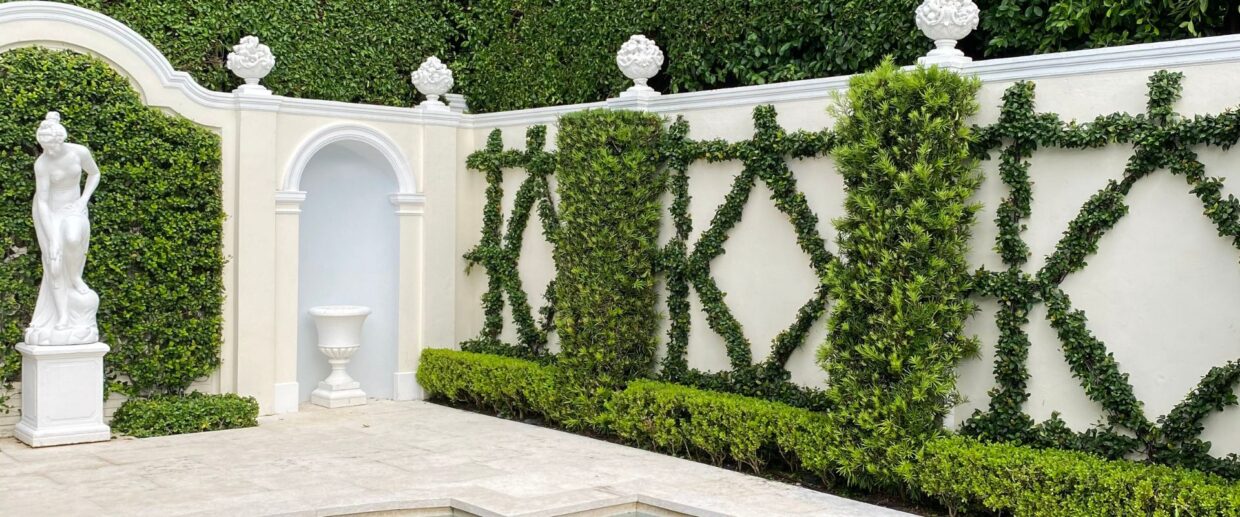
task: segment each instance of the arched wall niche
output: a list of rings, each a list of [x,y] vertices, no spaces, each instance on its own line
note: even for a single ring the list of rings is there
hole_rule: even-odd
[[[408,399],[417,396],[412,367],[421,341],[421,218],[424,201],[408,158],[387,134],[370,126],[353,123],[331,124],[309,135],[289,157],[276,197],[277,231],[277,357],[276,412],[295,412],[327,373],[326,359],[317,351],[317,333],[307,310],[316,305],[352,304],[370,306],[373,312],[365,322],[362,348],[348,368],[370,397]]]
[[[399,223],[386,198],[399,188],[391,164],[371,146],[352,140],[344,140],[329,144],[317,150],[303,168],[299,186],[307,192],[300,213],[298,261],[298,314],[297,373],[299,403],[307,401],[316,384],[330,373],[327,362],[317,349],[317,332],[309,308],[322,305],[363,305],[372,309],[363,327],[362,346],[349,363],[349,372],[370,397],[389,399],[395,395],[393,376],[398,370],[399,282]]]
[[[301,183],[306,167],[319,152],[334,144],[340,144],[363,155],[376,154],[389,165],[397,183],[397,190],[392,194],[419,194],[417,181],[409,161],[394,142],[384,133],[370,126],[353,123],[339,123],[322,128],[307,138],[298,148],[291,157],[282,182],[281,193],[303,192]]]

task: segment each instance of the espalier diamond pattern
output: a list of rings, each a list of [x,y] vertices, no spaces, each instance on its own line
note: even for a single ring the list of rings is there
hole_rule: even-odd
[[[1136,453],[1146,455],[1153,461],[1211,471],[1233,478],[1240,476],[1240,464],[1233,458],[1226,460],[1208,456],[1209,444],[1198,439],[1206,416],[1238,401],[1233,389],[1240,381],[1240,361],[1212,368],[1193,391],[1168,414],[1151,422],[1112,353],[1089,331],[1084,313],[1074,307],[1061,286],[1066,277],[1085,268],[1087,258],[1097,251],[1098,242],[1127,212],[1126,196],[1136,182],[1162,169],[1186,179],[1190,192],[1202,200],[1205,215],[1215,223],[1220,235],[1240,248],[1240,202],[1233,196],[1222,197],[1222,178],[1207,177],[1193,147],[1218,146],[1227,149],[1240,138],[1240,117],[1234,111],[1182,120],[1172,107],[1179,97],[1182,74],[1161,71],[1151,77],[1147,113],[1140,115],[1115,114],[1102,116],[1087,124],[1065,123],[1054,114],[1034,112],[1034,84],[1020,82],[1006,91],[999,123],[979,130],[979,150],[1001,149],[1000,174],[1010,193],[997,209],[998,234],[996,248],[1008,268],[1003,271],[977,271],[977,291],[998,300],[997,324],[1000,331],[994,368],[997,384],[991,393],[988,411],[976,413],[965,425],[964,432],[991,439],[1079,449],[1117,458]],[[1030,253],[1021,236],[1025,222],[1031,215],[1032,185],[1028,178],[1029,159],[1037,148],[1054,147],[1069,149],[1095,148],[1118,143],[1133,144],[1134,150],[1120,181],[1111,181],[1083,205],[1040,270],[1031,275],[1021,270]],[[1088,397],[1102,406],[1107,424],[1080,434],[1069,431],[1057,417],[1036,425],[1021,407],[1030,397],[1027,389],[1029,340],[1025,330],[1030,310],[1038,302],[1046,304],[1049,322],[1061,341],[1064,356]]]
[[[664,158],[670,170],[669,188],[673,194],[671,213],[676,233],[660,256],[660,269],[666,274],[669,292],[668,305],[671,321],[668,352],[661,374],[671,380],[778,399],[804,406],[821,406],[821,393],[792,385],[785,365],[792,353],[803,344],[812,325],[821,319],[827,305],[827,290],[820,285],[794,316],[792,325],[774,338],[770,355],[763,363],[752,364],[751,342],[724,299],[724,295],[711,273],[711,261],[723,253],[725,243],[758,180],[768,186],[777,209],[787,215],[816,275],[821,276],[836,258],[827,251],[824,238],[816,230],[817,219],[785,161],[825,155],[835,143],[830,131],[786,133],[777,123],[775,109],[762,105],[754,110],[755,137],[739,142],[689,140],[687,123],[680,119],[670,127],[664,143]],[[545,127],[529,128],[526,151],[504,150],[499,129],[491,133],[486,148],[469,156],[469,167],[486,173],[488,186],[482,240],[466,257],[470,265],[481,264],[488,274],[489,287],[482,300],[487,319],[479,337],[463,345],[466,349],[529,357],[546,356],[547,334],[553,330],[554,303],[551,284],[547,288],[548,305],[539,310],[541,317],[537,324],[516,271],[523,232],[536,202],[545,237],[553,244],[558,222],[547,179],[554,171],[554,155],[545,151]],[[697,160],[718,161],[739,160],[745,165],[709,225],[690,249],[688,243],[693,224],[689,216],[688,167]],[[690,289],[696,291],[704,306],[710,328],[721,337],[733,370],[711,374],[689,369],[687,363]],[[501,208],[503,169],[523,166],[530,173],[519,189],[507,229],[503,231]],[[500,342],[505,301],[510,305],[520,342],[512,344]]]
[[[540,320],[536,323],[518,272],[518,267],[524,232],[536,203],[544,237],[553,243],[559,223],[551,195],[548,176],[555,172],[555,156],[545,150],[546,126],[533,126],[527,132],[526,151],[503,150],[501,130],[494,130],[489,136],[486,148],[471,155],[467,162],[468,167],[485,173],[488,185],[481,242],[465,256],[469,266],[482,265],[488,276],[488,289],[482,300],[486,319],[479,337],[463,345],[467,349],[505,353],[522,357],[546,356],[547,335],[552,330],[554,315],[554,279],[549,283],[545,292],[546,305],[539,310]],[[503,171],[507,168],[524,168],[529,175],[518,189],[509,223],[504,231],[501,204],[503,193]],[[506,296],[510,306],[520,343],[514,345],[502,343],[499,338],[503,328],[503,310]]]

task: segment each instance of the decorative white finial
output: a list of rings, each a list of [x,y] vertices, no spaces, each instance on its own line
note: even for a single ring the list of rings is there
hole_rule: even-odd
[[[654,41],[640,34],[631,36],[629,40],[624,43],[616,54],[616,63],[624,75],[634,81],[635,85],[622,93],[621,97],[639,95],[658,95],[652,88],[647,85],[647,81],[656,75],[664,62],[664,54]]]
[[[977,5],[971,0],[925,0],[916,10],[916,25],[926,36],[935,41],[936,48],[917,62],[929,65],[933,64],[958,67],[973,60],[956,48],[957,42],[967,36],[978,26],[980,11]]]
[[[233,46],[233,51],[227,56],[227,67],[236,75],[244,79],[246,83],[234,91],[241,93],[251,93],[258,94],[271,93],[267,89],[259,84],[260,80],[267,76],[276,63],[275,56],[267,45],[261,44],[258,38],[254,36],[244,36],[238,45]]]
[[[426,96],[426,100],[418,105],[426,110],[441,111],[448,111],[448,106],[438,99],[452,89],[454,83],[453,72],[435,56],[431,56],[424,61],[417,70],[411,74],[411,80],[418,91]]]

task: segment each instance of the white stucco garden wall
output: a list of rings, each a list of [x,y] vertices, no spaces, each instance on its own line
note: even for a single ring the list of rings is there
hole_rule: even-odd
[[[1132,211],[1102,241],[1086,269],[1069,277],[1062,285],[1074,304],[1090,318],[1090,328],[1116,356],[1152,420],[1164,414],[1185,397],[1210,368],[1240,358],[1240,326],[1233,314],[1240,305],[1240,252],[1220,236],[1183,179],[1163,170],[1137,183],[1128,199]],[[1085,65],[1050,71],[1036,65],[1016,66],[1029,59],[1052,63],[1053,56],[979,62],[973,66],[983,81],[976,124],[996,122],[1004,90],[1026,77],[1037,84],[1038,110],[1082,121],[1117,111],[1144,112],[1148,77],[1160,68],[1185,72],[1183,100],[1176,105],[1181,115],[1216,114],[1240,104],[1240,73],[1235,57],[1217,64],[1181,63],[1183,53],[1110,72]],[[775,335],[791,324],[797,309],[808,299],[817,281],[785,215],[776,210],[760,181],[712,271],[751,343],[754,361],[764,360]],[[827,109],[843,81],[827,79],[813,95],[790,94],[799,83],[775,85],[663,97],[649,109],[670,117],[682,116],[690,123],[692,139],[742,140],[752,136],[752,108],[773,103],[785,130],[819,130],[834,123]],[[1132,147],[1113,146],[1089,151],[1041,149],[1032,157],[1033,213],[1024,236],[1033,253],[1027,271],[1039,268],[1086,199],[1121,174]],[[1063,359],[1058,338],[1045,320],[1045,306],[1038,305],[1031,316],[1030,393],[1025,410],[1040,422],[1057,410],[1071,427],[1080,431],[1103,419],[1100,407],[1087,398]],[[959,389],[966,399],[955,411],[956,424],[987,404],[994,382],[991,370],[996,339],[993,302],[984,300],[967,329],[983,343],[980,357],[966,361],[960,368]],[[818,220],[829,251],[837,252],[831,220],[843,215],[843,182],[829,157],[789,163]],[[742,164],[696,162],[690,169],[692,241],[706,228]],[[969,257],[973,267],[1003,268],[994,248],[994,209],[1008,192],[997,175],[997,159],[981,163],[985,181],[975,200],[982,204]],[[542,239],[536,213],[525,234],[519,271],[533,308],[543,305],[542,290],[554,274],[549,245]],[[458,255],[478,241],[486,183],[481,172],[463,173],[459,194]],[[710,330],[694,291],[689,350],[689,366],[709,371],[730,369],[721,339]],[[553,109],[475,116],[475,123],[494,118],[494,125],[472,130],[478,150],[492,127],[502,128],[506,147],[522,149],[528,121],[549,124],[549,140],[554,143]],[[486,275],[478,271],[458,279],[458,339],[476,337],[484,320],[479,301],[486,288]],[[816,351],[825,339],[825,315],[787,365],[795,383],[815,387],[826,386],[826,374],[816,363]],[[1216,455],[1240,451],[1240,409],[1232,408],[1208,418],[1202,438],[1213,442]],[[1240,156],[1213,148],[1198,150],[1210,176],[1240,177]],[[526,175],[521,169],[505,172],[503,214],[511,213],[514,193]],[[506,306],[503,340],[516,341],[511,315]],[[666,346],[667,311],[662,305],[661,349]],[[1240,196],[1240,179],[1231,179],[1224,191]],[[663,241],[672,234],[670,217],[664,217]],[[1090,56],[1090,52],[1066,53],[1064,61]],[[715,103],[683,100],[717,94]],[[1174,53],[1166,43],[1157,53]],[[780,94],[798,99],[779,101]]]
[[[462,255],[476,244],[481,226],[485,177],[464,167],[466,156],[484,146],[488,132],[501,127],[507,148],[523,148],[527,126],[549,123],[548,144],[554,148],[557,115],[590,107],[639,108],[690,121],[692,138],[739,140],[751,136],[753,106],[773,103],[786,130],[818,130],[834,123],[826,110],[833,93],[847,86],[843,77],[655,97],[646,103],[612,102],[477,115],[377,106],[207,91],[170,66],[151,44],[116,21],[81,8],[46,2],[0,3],[0,51],[31,44],[68,49],[101,57],[126,76],[149,104],[187,118],[221,134],[226,256],[223,367],[200,385],[202,389],[256,396],[264,413],[295,411],[306,377],[298,359],[304,328],[302,228],[315,185],[301,181],[318,153],[341,142],[364,153],[338,156],[338,168],[365,167],[387,171],[390,193],[371,201],[393,216],[394,233],[367,225],[364,231],[391,236],[396,263],[392,283],[396,310],[392,397],[419,397],[413,377],[420,351],[426,347],[451,347],[478,334],[484,320],[479,301],[487,283],[480,268],[467,275]],[[1133,210],[1102,241],[1088,268],[1070,277],[1063,287],[1128,373],[1151,419],[1181,400],[1210,367],[1240,357],[1240,326],[1233,314],[1240,305],[1240,253],[1218,235],[1181,179],[1163,172],[1141,180],[1128,198]],[[1084,120],[1103,113],[1144,110],[1147,77],[1157,69],[1185,72],[1183,114],[1216,113],[1240,103],[1240,36],[975,62],[963,70],[983,79],[978,124],[995,121],[1003,91],[1017,79],[1037,82],[1039,110]],[[790,323],[816,282],[783,214],[775,209],[764,186],[758,186],[712,271],[761,361],[768,354],[771,338]],[[1121,172],[1129,150],[1118,147],[1091,151],[1040,150],[1033,158],[1034,205],[1025,237],[1033,250],[1029,268],[1038,268],[1084,200]],[[1074,429],[1083,429],[1102,416],[1071,377],[1040,306],[1031,314],[1030,400],[1025,409],[1040,421],[1057,409]],[[790,163],[832,252],[837,250],[830,220],[843,214],[843,183],[829,158]],[[995,337],[992,304],[986,302],[968,327],[983,343],[981,357],[961,365],[960,390],[968,399],[956,412],[957,422],[987,402]],[[706,228],[740,163],[696,164],[690,170],[694,237]],[[992,161],[983,163],[985,182],[976,199],[983,204],[970,257],[975,266],[1000,267],[993,249],[995,205],[1005,192]],[[535,310],[555,271],[535,213],[525,233],[520,274]],[[689,364],[706,371],[728,368],[721,341],[709,330],[694,295]],[[787,365],[797,383],[821,388],[827,380],[813,358],[826,333],[821,321]],[[1240,410],[1233,408],[1209,418],[1204,438],[1215,442],[1215,453],[1240,452]],[[1227,191],[1238,194],[1238,157],[1212,149],[1200,153],[1210,175],[1232,177]],[[505,175],[504,214],[509,213],[524,170]],[[504,339],[515,339],[510,316],[506,316]],[[362,202],[340,191],[346,202]]]

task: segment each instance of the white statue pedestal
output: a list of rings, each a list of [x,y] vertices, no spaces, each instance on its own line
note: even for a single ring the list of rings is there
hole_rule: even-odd
[[[103,356],[110,350],[107,344],[99,342],[94,344],[47,346],[20,344],[15,347],[22,353],[22,398],[21,419],[14,432],[17,439],[33,447],[40,447],[103,441],[111,439],[110,427],[103,422]]]

